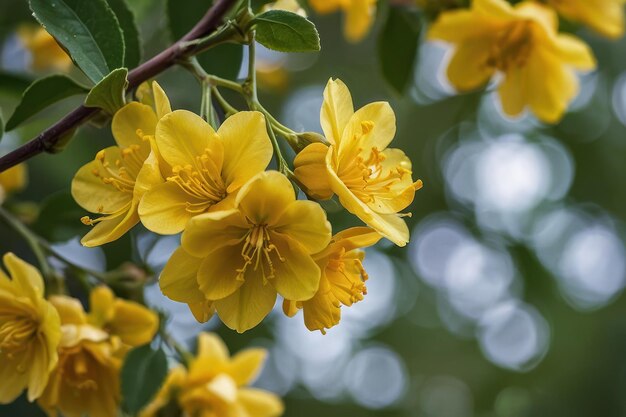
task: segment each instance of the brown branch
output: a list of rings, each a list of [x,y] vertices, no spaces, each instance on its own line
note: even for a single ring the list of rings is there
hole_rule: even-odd
[[[233,0],[218,0],[208,11],[200,21],[182,38],[168,48],[131,71],[128,76],[129,85],[128,90],[133,89],[143,82],[159,74],[172,66],[179,60],[195,48],[193,45],[185,46],[186,42],[202,38],[211,34],[219,27],[228,11],[237,1]],[[96,108],[89,108],[81,105],[67,115],[62,119],[25,144],[0,158],[0,173],[43,152],[51,152],[57,143],[67,134],[87,121],[100,111]]]

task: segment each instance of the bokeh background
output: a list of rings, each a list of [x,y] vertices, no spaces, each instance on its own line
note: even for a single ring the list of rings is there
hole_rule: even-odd
[[[626,416],[626,299],[622,294],[626,281],[626,41],[607,41],[586,30],[571,29],[591,44],[600,64],[596,72],[582,76],[582,90],[561,124],[547,127],[529,115],[519,120],[504,119],[491,89],[457,97],[441,76],[447,48],[422,40],[409,90],[401,97],[384,82],[377,57],[377,38],[389,7],[382,3],[375,29],[361,44],[348,44],[341,35],[342,17],[309,15],[321,31],[322,51],[317,54],[281,54],[259,49],[261,102],[286,125],[298,131],[320,131],[319,113],[324,85],[330,76],[340,78],[350,87],[357,107],[376,100],[390,101],[397,115],[398,131],[393,147],[403,148],[413,161],[414,176],[425,181],[410,209],[411,243],[403,250],[383,242],[368,251],[365,265],[370,277],[366,300],[342,311],[342,322],[325,336],[305,330],[301,314],[290,320],[277,309],[258,327],[240,336],[213,320],[205,326],[197,324],[184,306],[167,301],[154,283],[146,289],[146,302],[171,312],[170,332],[192,347],[194,337],[202,328],[217,331],[234,351],[254,344],[270,349],[270,359],[256,384],[284,396],[287,417],[380,416],[419,417]],[[137,227],[130,236],[102,249],[83,249],[77,239],[85,230],[79,219],[85,213],[70,200],[69,185],[74,172],[113,140],[107,128],[84,127],[61,154],[38,156],[29,162],[30,185],[7,204],[75,261],[97,270],[111,269],[131,260],[157,273],[178,243],[178,237],[158,238]],[[32,23],[25,0],[1,0],[0,5],[1,66],[0,107],[6,120],[19,100],[18,90],[4,78],[7,72],[33,77],[28,70],[29,58],[14,33],[21,24]],[[138,16],[147,58],[169,44],[165,6],[161,0],[129,0]],[[189,74],[176,68],[158,78],[176,107],[199,111],[200,88]],[[81,102],[69,98],[3,138],[0,148],[4,152],[27,140]],[[0,254],[10,250],[31,261],[36,262],[20,238],[0,224]],[[358,223],[333,201],[325,204],[336,231]],[[35,416],[41,413],[21,399],[16,405],[0,407],[0,416]],[[181,9],[193,0],[179,0]]]

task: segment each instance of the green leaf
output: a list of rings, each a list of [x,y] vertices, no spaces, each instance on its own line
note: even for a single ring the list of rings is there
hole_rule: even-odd
[[[412,78],[414,66],[417,54],[421,27],[421,20],[418,13],[405,8],[395,7],[389,7],[388,15],[378,43],[378,56],[382,71],[384,77],[397,93],[403,94]]]
[[[29,118],[53,104],[61,100],[74,95],[83,94],[89,91],[89,89],[77,83],[71,79],[63,75],[54,75],[34,81],[24,92],[21,101],[7,122],[5,130],[10,131]]]
[[[135,17],[125,0],[107,0],[108,4],[115,14],[118,20],[123,33],[123,37],[125,46],[124,65],[128,68],[133,68],[139,65],[141,58],[141,46],[139,32],[136,23]]]
[[[124,66],[124,41],[123,34],[116,16],[105,0],[30,0],[30,6],[36,18],[46,29],[68,52],[74,61],[80,68],[94,83],[98,82],[113,70]]]
[[[141,410],[153,397],[161,386],[167,374],[167,361],[166,356],[162,349],[154,350],[148,344],[133,349],[128,353],[121,370],[121,388],[124,408],[127,412],[134,414]]]
[[[127,76],[129,70],[125,68],[120,68],[113,71],[95,86],[92,89],[87,96],[85,102],[85,107],[94,107],[99,108],[111,115],[125,105],[125,95],[128,84]]]
[[[28,86],[32,83],[32,79],[19,74],[12,73],[6,72],[0,72],[0,94],[5,94],[9,96],[21,96]]]
[[[281,10],[271,10],[255,17],[252,21],[256,26],[256,40],[267,48],[284,52],[311,52],[320,50],[320,40],[319,35],[315,26],[311,21],[297,14]]]
[[[197,56],[198,61],[205,70],[211,74],[230,79],[236,79],[240,69],[243,58],[243,46],[238,44],[222,44],[208,50]],[[212,0],[167,0],[168,22],[172,42],[176,41],[186,34],[198,21],[212,5]]]

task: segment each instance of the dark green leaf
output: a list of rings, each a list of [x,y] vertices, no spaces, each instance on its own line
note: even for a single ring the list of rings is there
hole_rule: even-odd
[[[148,344],[136,348],[130,351],[126,357],[121,372],[121,387],[124,409],[128,412],[134,414],[141,410],[153,397],[161,386],[167,374],[167,360],[165,354],[162,349],[154,350]]]
[[[396,7],[389,7],[389,11],[386,22],[378,42],[378,53],[380,63],[384,77],[394,89],[401,94],[405,91],[413,75],[413,71],[417,53],[421,26],[419,13],[404,8]]]
[[[107,0],[110,7],[116,15],[123,33],[125,49],[124,65],[128,68],[133,68],[139,65],[141,58],[141,46],[139,32],[136,24],[135,17],[125,0]]]
[[[243,46],[234,44],[221,44],[197,56],[198,61],[207,72],[224,78],[235,79],[239,73],[243,56]],[[168,0],[167,5],[168,11],[169,27],[172,41],[176,41],[187,33],[191,29],[212,5],[212,0]]]
[[[0,72],[0,93],[12,96],[21,96],[28,86],[32,83],[32,79],[30,79],[22,75],[13,73],[4,72]]]
[[[286,52],[311,52],[320,50],[320,37],[314,24],[305,18],[297,14],[281,10],[271,10],[254,17],[253,22],[256,26],[256,38],[258,42],[270,49]]]
[[[124,42],[123,33],[115,14],[104,0],[30,0],[30,6],[35,17],[46,29],[68,52],[74,61],[81,69],[94,83],[98,82],[113,70],[124,66]]]
[[[113,71],[95,86],[92,89],[87,96],[85,102],[85,107],[94,107],[99,108],[111,115],[125,105],[125,95],[128,84],[127,76],[129,71],[125,68],[120,68]]]
[[[6,130],[10,131],[29,118],[39,112],[51,105],[61,100],[74,95],[83,94],[89,91],[86,87],[80,85],[71,79],[63,75],[54,75],[34,81],[24,92],[21,101],[8,121],[6,125]]]

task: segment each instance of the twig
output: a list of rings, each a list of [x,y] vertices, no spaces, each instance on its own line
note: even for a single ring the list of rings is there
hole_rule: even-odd
[[[189,33],[168,48],[130,72],[128,76],[128,90],[133,89],[143,82],[159,74],[172,66],[182,58],[199,53],[210,46],[201,42],[192,42],[206,37],[216,32],[226,14],[238,0],[218,0]],[[0,158],[0,173],[43,152],[51,152],[59,141],[67,134],[93,117],[99,110],[95,108],[88,108],[81,105],[55,124],[41,133],[30,141],[11,152]],[[217,38],[212,40],[211,46],[225,40]]]

